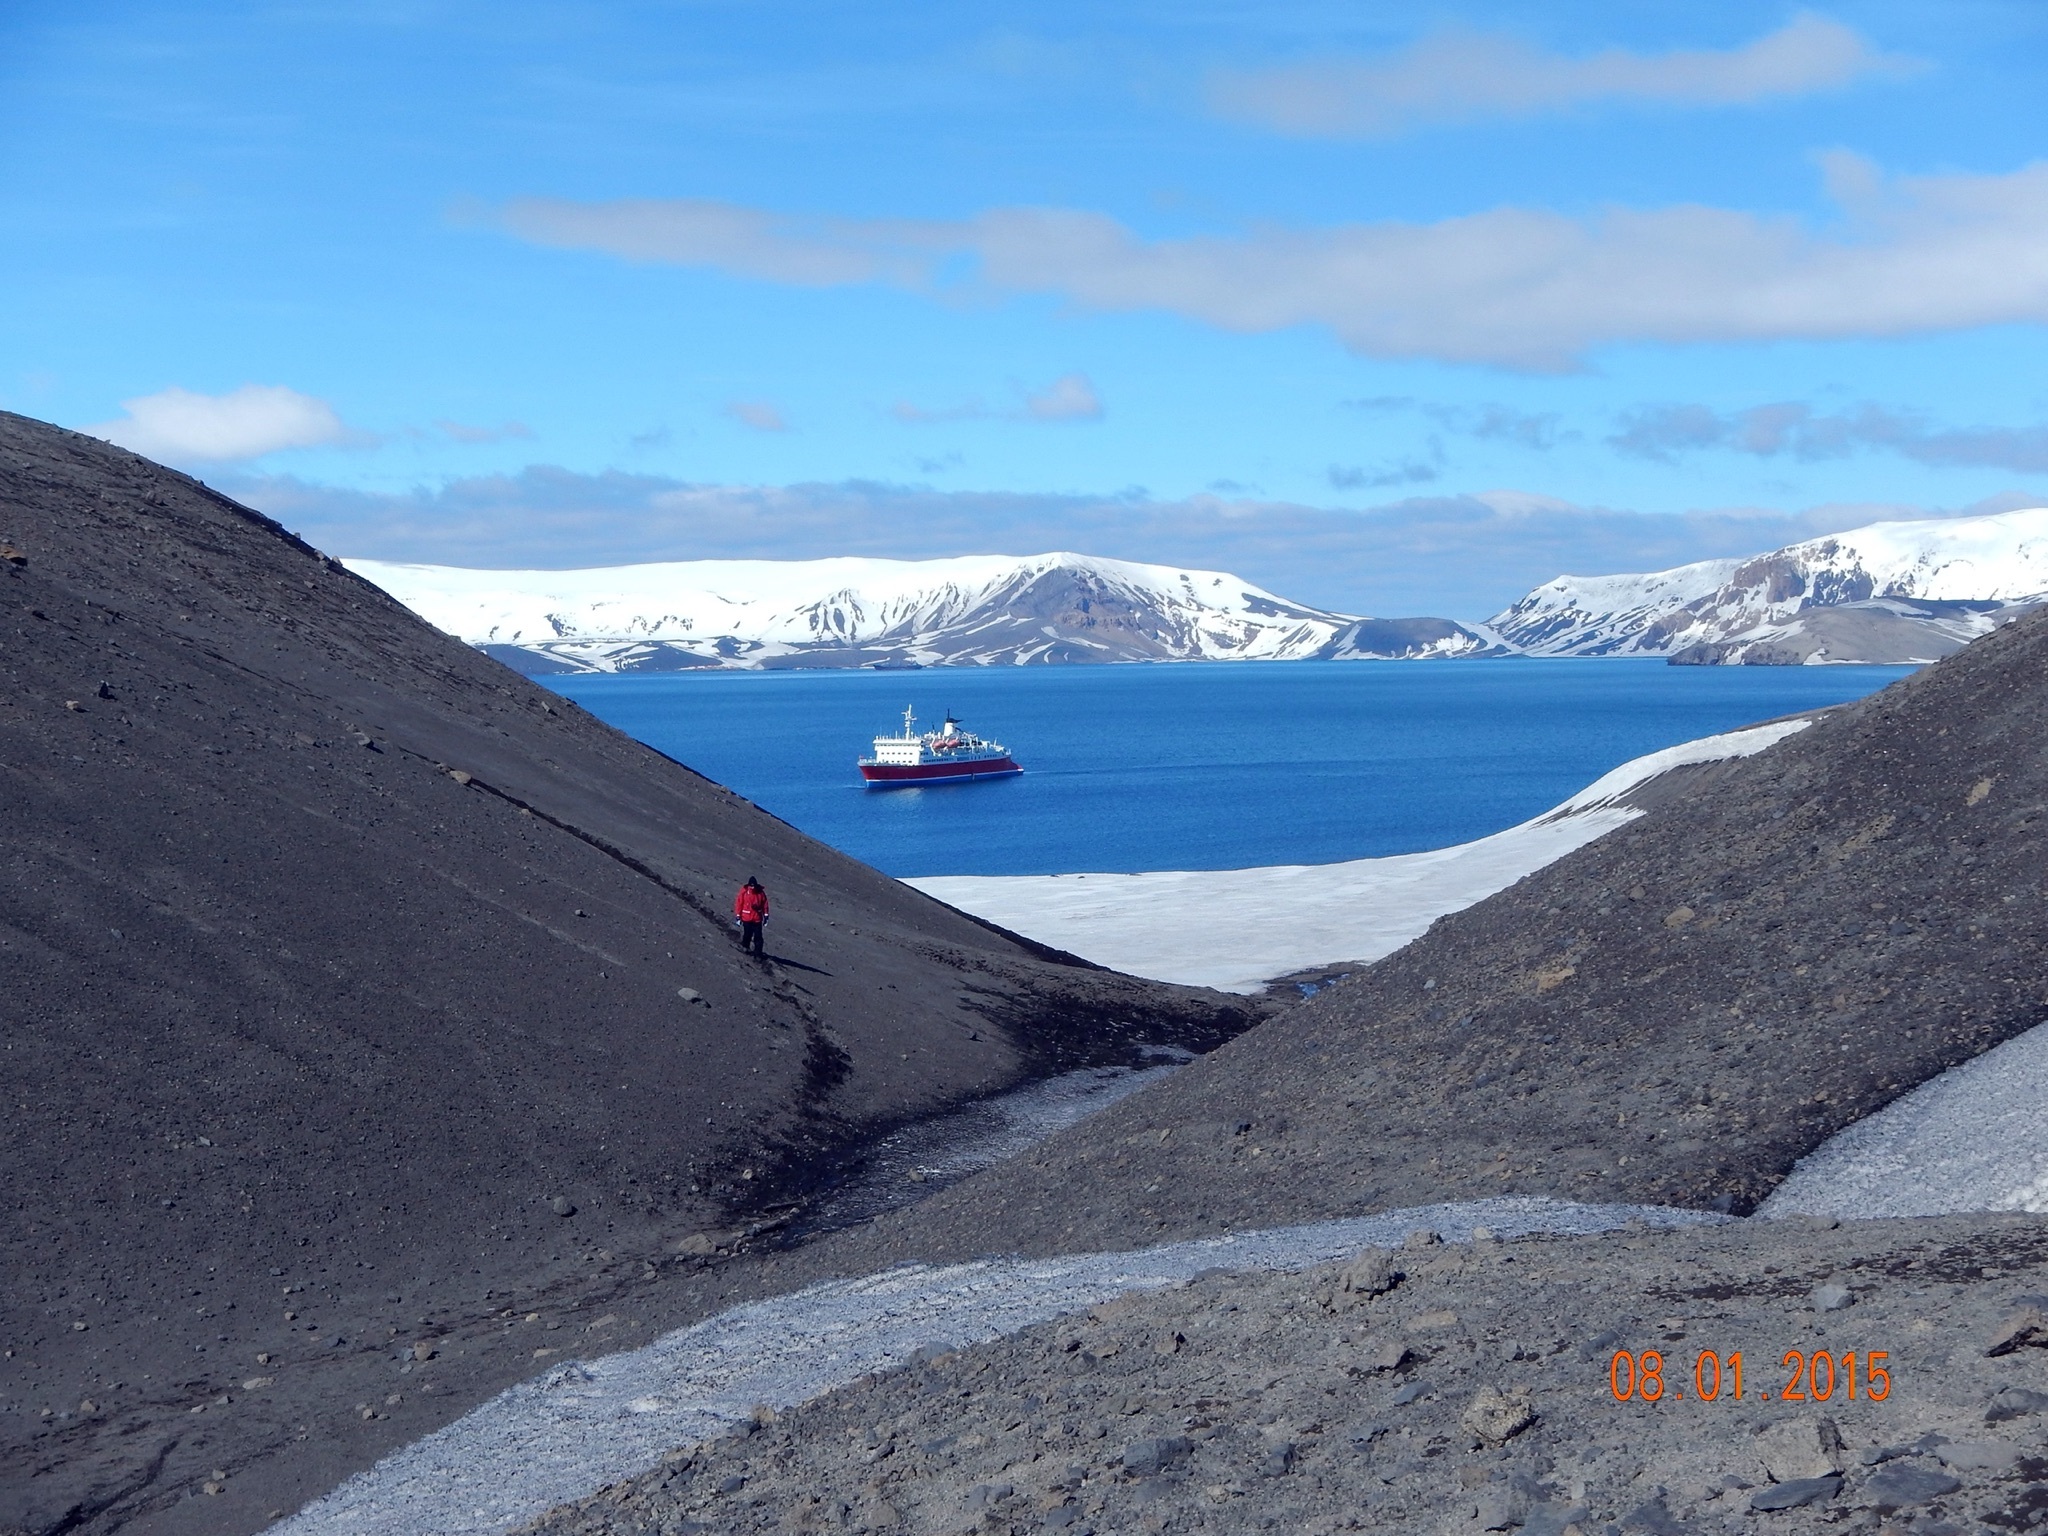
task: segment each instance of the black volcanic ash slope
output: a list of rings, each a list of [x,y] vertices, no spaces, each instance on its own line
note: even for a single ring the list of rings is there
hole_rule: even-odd
[[[1750,1210],[1809,1149],[1933,1075],[2048,1019],[2048,614],[2035,614],[1980,640],[1953,658],[1826,717],[1763,754],[1699,775],[1690,792],[1433,928],[1414,944],[1019,1160],[965,1182],[867,1234],[877,1253],[1084,1250],[1479,1196],[1516,1193]],[[1311,874],[1297,899],[1317,900]]]
[[[1207,1046],[1248,1021],[1236,1003],[1070,964],[969,920],[830,850],[446,637],[257,514],[130,454],[17,416],[0,416],[0,930],[6,1105],[0,1529],[49,1529],[108,1504],[104,1526],[260,1448],[333,1436],[329,1397],[356,1398],[402,1343],[569,1284],[588,1254],[660,1256],[666,1241],[771,1203],[833,1141],[1054,1067],[1114,1057],[1140,1037]],[[758,873],[777,901],[767,968],[741,960],[725,917],[733,886]],[[255,1377],[287,1395],[273,1411],[234,1401]],[[195,1530],[262,1520],[216,1500]]]

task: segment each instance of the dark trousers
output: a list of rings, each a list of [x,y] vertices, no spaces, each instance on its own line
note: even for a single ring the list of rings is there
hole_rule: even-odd
[[[744,953],[763,954],[763,923],[742,921],[740,925],[742,949]]]

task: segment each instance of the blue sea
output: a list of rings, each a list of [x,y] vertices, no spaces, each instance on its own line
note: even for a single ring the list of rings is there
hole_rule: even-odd
[[[1516,660],[1445,663],[1296,662],[943,669],[902,672],[810,671],[566,676],[545,681],[604,720],[730,787],[812,835],[895,876],[1205,869],[1332,861],[1432,849],[1487,835],[1547,810],[1625,760],[1704,735],[1870,693],[1913,670],[1905,667],[1671,667],[1655,661]],[[1005,743],[1026,771],[1017,778],[916,789],[868,790],[854,768],[875,735],[899,731],[904,707],[915,707],[920,729],[934,728],[949,709],[980,735]]]

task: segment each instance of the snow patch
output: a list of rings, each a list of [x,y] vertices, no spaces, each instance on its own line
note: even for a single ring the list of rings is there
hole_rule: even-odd
[[[2048,1213],[2048,1025],[2041,1025],[1920,1085],[1869,1117],[1845,1129],[1804,1158],[1758,1210],[1759,1215],[1821,1214],[1845,1218],[1908,1217],[1991,1210]]]
[[[956,876],[916,878],[906,884],[1017,933],[1133,975],[1242,993],[1255,992],[1272,978],[1325,965],[1376,961],[1420,936],[1436,919],[1476,903],[1642,814],[1621,801],[1647,781],[1685,766],[1753,755],[1809,725],[1795,718],[1694,740],[1625,763],[1541,817],[1482,839],[1435,851],[1319,865],[1224,870],[1010,877]]]

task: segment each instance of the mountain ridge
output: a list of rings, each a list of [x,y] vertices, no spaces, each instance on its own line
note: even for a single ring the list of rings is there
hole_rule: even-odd
[[[561,571],[491,571],[364,560],[343,562],[446,631],[530,674],[730,668],[1073,664],[1134,661],[1452,657],[1500,652],[1490,635],[1446,619],[1372,619],[1299,604],[1226,572],[1116,560],[1061,551],[1029,556],[965,556],[919,561],[835,557],[810,561],[692,561]]]
[[[1686,664],[1775,664],[1930,661],[1949,654],[2048,597],[2048,508],[2029,508],[1975,518],[1885,522],[1806,540],[1754,556],[1697,562],[1657,572],[1586,577],[1563,575],[1538,587],[1483,625],[1525,654],[1544,656],[1663,656]]]

